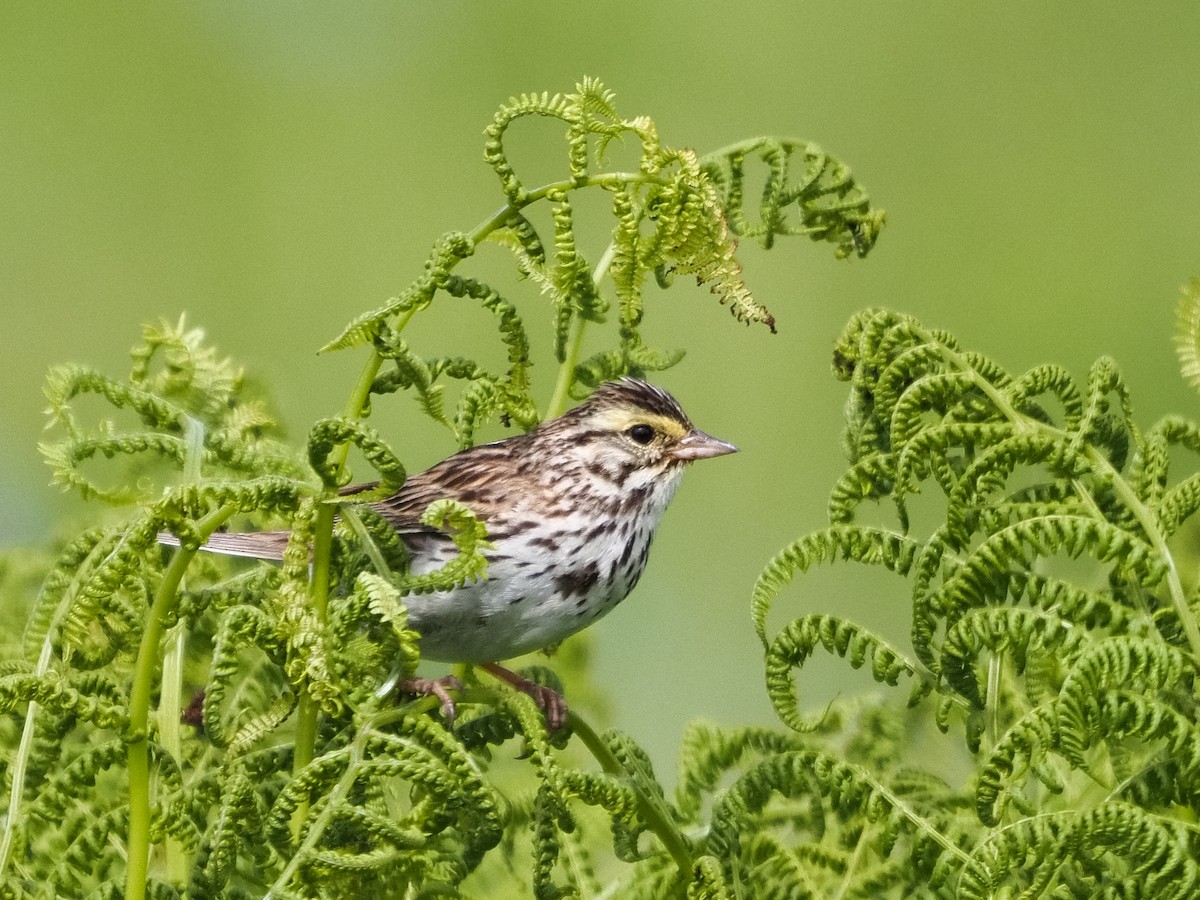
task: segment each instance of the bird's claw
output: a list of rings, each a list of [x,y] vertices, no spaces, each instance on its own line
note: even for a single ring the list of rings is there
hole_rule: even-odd
[[[497,664],[490,663],[480,666],[486,671],[520,691],[530,696],[544,713],[549,731],[557,731],[566,721],[569,711],[565,697],[559,692],[551,688],[533,681]]]
[[[404,679],[396,683],[395,692],[399,694],[414,694],[421,697],[432,696],[438,698],[443,716],[446,720],[448,726],[452,726],[456,715],[456,707],[453,699],[448,692],[452,690],[461,690],[463,686],[460,680],[451,674],[437,679],[415,678]]]
[[[516,686],[530,696],[545,714],[548,729],[552,732],[556,731],[565,723],[569,710],[564,696],[556,690],[527,680],[526,684]]]
[[[566,721],[569,711],[567,702],[562,694],[554,689],[531,680],[495,664],[485,664],[482,668],[532,698],[545,715],[548,731],[553,732],[561,728]],[[397,694],[417,695],[421,697],[434,696],[440,701],[441,709],[448,726],[453,725],[456,714],[456,706],[449,692],[463,689],[463,685],[457,677],[450,675],[438,679],[410,678],[398,681],[394,689]]]

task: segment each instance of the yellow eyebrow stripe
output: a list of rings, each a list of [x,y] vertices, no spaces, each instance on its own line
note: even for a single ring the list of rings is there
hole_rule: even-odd
[[[604,410],[593,418],[594,425],[617,432],[624,431],[636,424],[646,424],[651,426],[659,433],[675,439],[682,438],[688,430],[674,418],[640,410],[619,408]]]

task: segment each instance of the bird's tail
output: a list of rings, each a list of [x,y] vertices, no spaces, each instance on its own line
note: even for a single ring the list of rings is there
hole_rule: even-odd
[[[201,550],[223,555],[281,561],[290,535],[286,530],[242,533],[218,533],[211,535],[207,543],[201,546]],[[179,538],[173,534],[163,532],[157,535],[158,543],[170,546],[180,546]]]

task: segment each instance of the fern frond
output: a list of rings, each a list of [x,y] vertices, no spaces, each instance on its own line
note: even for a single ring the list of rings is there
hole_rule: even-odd
[[[457,263],[473,254],[474,246],[469,237],[457,232],[448,232],[435,243],[426,266],[426,271],[399,295],[382,306],[356,316],[343,330],[341,334],[320,349],[322,353],[372,343],[387,325],[388,320],[400,313],[425,308],[431,303],[436,292]]]
[[[1117,801],[1092,809],[1057,812],[1022,821],[1009,828],[995,831],[974,852],[958,883],[958,895],[967,900],[978,900],[1020,890],[1027,896],[1037,896],[1061,880],[1074,886],[1074,895],[1150,896],[1183,899],[1194,895],[1200,885],[1194,832],[1185,824],[1166,821],[1134,806]],[[1096,865],[1101,853],[1108,857],[1107,865]]]
[[[944,493],[951,494],[957,489],[962,472],[952,461],[953,451],[963,446],[985,445],[1001,440],[1013,432],[1008,424],[951,422],[925,427],[918,424],[911,434],[906,434],[899,440],[892,439],[891,445],[901,447],[896,464],[896,493],[902,495],[917,492],[917,483],[932,474]]]
[[[544,245],[538,232],[528,218],[515,210],[506,220],[504,229],[492,233],[488,239],[498,241],[509,246],[516,253],[519,269],[526,275],[530,269],[540,270],[546,265],[547,257]]]
[[[577,102],[573,97],[543,92],[539,94],[525,94],[512,98],[498,109],[491,124],[485,130],[484,159],[494,170],[501,183],[501,188],[512,207],[517,208],[521,206],[526,194],[525,189],[508,160],[503,143],[506,132],[513,122],[523,117],[535,115],[555,118],[568,122],[577,117]]]
[[[1036,608],[1050,611],[1056,615],[1061,616],[1067,625],[1074,624],[1084,628],[1109,631],[1113,633],[1126,633],[1144,627],[1144,622],[1139,625],[1139,613],[1126,607],[1109,593],[1077,586],[1058,578],[1041,575],[1035,572],[1011,573],[1007,585],[1010,599],[1014,604],[1023,600]]]
[[[581,387],[571,392],[576,399],[583,399],[590,391],[604,382],[628,376],[645,378],[647,373],[665,370],[674,366],[684,357],[684,350],[659,351],[644,345],[635,332],[623,336],[622,343],[618,350],[602,351],[579,363],[574,370],[574,382]]]
[[[609,815],[615,854],[618,859],[624,862],[634,862],[642,856],[638,851],[638,839],[645,829],[645,824],[639,820],[639,797],[637,792],[627,784],[610,776],[569,770],[564,772],[558,782],[565,796],[576,798],[588,805],[602,809]]]
[[[997,583],[1011,569],[1028,569],[1036,558],[1062,553],[1074,558],[1086,554],[1098,562],[1136,571],[1141,584],[1151,588],[1166,575],[1166,563],[1148,543],[1115,526],[1085,516],[1053,515],[1018,522],[989,536],[969,556],[958,570],[926,601],[932,609],[952,622],[966,609],[986,605],[989,597],[994,596]]]
[[[396,582],[403,592],[416,594],[447,590],[484,577],[488,562],[484,552],[493,546],[488,542],[486,526],[468,507],[456,501],[445,499],[433,502],[421,518],[421,523],[448,532],[458,550],[458,554],[436,570],[418,575],[404,575]]]
[[[1002,427],[984,435],[987,439],[979,442],[982,446],[947,493],[947,520],[953,533],[961,535],[967,528],[970,514],[979,510],[1002,508],[1012,505],[1012,496],[995,501],[989,496],[1002,490],[1019,467],[1046,467],[1052,477],[1068,482],[1085,475],[1090,465],[1087,459],[1075,449],[1066,437],[1044,432],[1009,432]],[[1055,497],[1061,511],[1071,501],[1061,497]],[[942,449],[969,440],[965,437],[946,444]],[[917,457],[922,451],[914,446],[911,452]],[[1035,515],[1021,515],[1020,518],[1033,518]],[[1053,503],[1046,512],[1054,510]]]
[[[260,829],[267,810],[249,775],[240,767],[236,767],[222,785],[219,805],[215,821],[200,847],[199,864],[193,870],[190,890],[215,895],[226,889],[235,873],[239,857],[243,853],[260,862],[265,862],[262,843],[247,838]]]
[[[400,589],[381,575],[364,571],[358,573],[352,590],[345,599],[338,602],[332,614],[333,626],[347,645],[352,645],[357,635],[373,620],[383,625],[384,635],[372,630],[365,651],[350,656],[343,676],[348,679],[361,682],[369,678],[368,671],[378,665],[392,677],[406,678],[412,675],[419,659],[418,636],[408,625],[408,613],[403,603]]]
[[[350,475],[340,466],[329,461],[336,448],[345,443],[352,443],[360,449],[366,459],[379,473],[379,483],[369,496],[364,493],[355,494],[356,503],[390,496],[400,489],[407,476],[404,466],[388,445],[375,430],[360,420],[341,417],[333,417],[320,420],[310,430],[308,442],[308,456],[310,464],[327,488],[341,487],[350,480]]]
[[[554,223],[555,245],[554,267],[552,275],[554,290],[552,295],[557,302],[569,304],[569,312],[586,321],[603,322],[607,311],[607,304],[599,293],[592,279],[590,266],[576,244],[573,207],[568,192],[551,194],[548,198],[553,204],[552,217]],[[559,324],[555,337],[555,355],[559,362],[563,362],[566,337],[561,323],[566,319],[561,308],[556,320]]]
[[[49,655],[47,643],[55,639],[55,633],[71,604],[73,596],[79,589],[82,574],[92,570],[103,557],[111,553],[120,537],[98,528],[82,533],[65,547],[46,576],[26,623],[22,641],[23,657],[30,663],[36,663],[43,654]]]
[[[242,710],[248,705],[245,691],[236,691],[238,702],[232,706],[233,715],[225,715],[226,697],[236,680],[241,680],[244,686],[258,693],[268,682],[262,669],[246,669],[239,652],[246,647],[257,648],[278,665],[283,661],[284,641],[271,620],[263,611],[250,606],[236,606],[221,615],[213,646],[211,666],[203,703],[202,721],[205,733],[215,746],[225,748],[233,741]]]
[[[959,347],[952,336],[883,309],[853,316],[836,347],[833,371],[850,385],[845,443],[850,462],[829,499],[830,527],[791,545],[796,560],[767,566],[754,595],[752,613],[761,640],[770,603],[794,573],[833,556],[831,532],[874,550],[878,532],[856,523],[866,501],[894,501],[905,536],[905,563],[894,570],[911,581],[913,647],[918,661],[937,677],[934,723],[944,732],[963,711],[966,750],[976,758],[973,797],[918,780],[911,798],[928,826],[910,832],[907,816],[860,817],[859,848],[911,841],[903,870],[929,872],[928,880],[905,884],[891,863],[854,858],[855,888],[910,893],[943,885],[963,896],[1141,896],[1149,882],[1194,886],[1195,833],[1173,830],[1192,817],[1200,791],[1200,730],[1195,726],[1196,589],[1188,597],[1179,574],[1181,541],[1166,542],[1200,508],[1200,475],[1171,476],[1183,453],[1200,453],[1200,425],[1171,416],[1143,432],[1134,421],[1130,393],[1114,361],[1102,357],[1091,367],[1083,391],[1059,366],[1039,366],[1015,378],[993,361]],[[769,694],[784,724],[802,724],[788,663],[802,663],[820,645],[862,664],[870,657],[882,682],[904,670],[887,652],[880,658],[870,632],[832,617],[810,614],[782,631],[768,652]],[[932,481],[946,495],[945,519],[915,534],[907,496]],[[884,740],[876,766],[887,767],[902,752]],[[893,805],[904,794],[895,780],[886,785]],[[768,183],[766,203],[778,187]]]
[[[874,414],[884,421],[892,420],[898,403],[908,389],[922,378],[935,375],[959,375],[962,386],[971,387],[971,383],[961,381],[961,374],[947,370],[944,354],[944,348],[935,342],[921,339],[910,346],[899,346],[895,353],[880,361],[881,371],[873,378],[872,397]]]
[[[983,650],[1011,655],[1018,675],[1024,670],[1028,658],[1032,653],[1054,654],[1060,651],[1068,657],[1078,653],[1086,638],[1081,632],[1070,628],[1070,624],[1045,611],[1016,608],[989,608],[972,610],[962,617],[948,630],[942,649],[942,674],[947,684],[978,707],[983,708],[988,700],[996,703],[996,698],[986,698],[983,681],[975,668]]]
[[[832,525],[849,525],[853,523],[859,506],[866,500],[877,501],[889,495],[894,497],[901,532],[907,531],[908,525],[907,510],[902,495],[895,494],[895,476],[896,460],[893,454],[873,453],[857,460],[839,479],[831,491],[828,506],[828,517]]]
[[[812,143],[788,138],[760,138],[702,157],[702,169],[721,191],[721,203],[736,234],[754,239],[769,249],[778,235],[806,235],[812,240],[834,243],[837,257],[865,256],[870,252],[885,221],[885,212],[872,208],[866,192],[853,178],[848,167]],[[746,208],[746,162],[756,157],[768,168],[754,221]]]
[[[676,806],[684,817],[694,816],[699,810],[705,796],[712,793],[721,779],[736,765],[747,757],[763,757],[778,753],[802,748],[798,736],[768,728],[748,726],[731,729],[720,728],[707,722],[699,721],[688,725],[682,738],[679,756],[679,770],[675,798]]]
[[[1083,402],[1074,381],[1066,370],[1054,365],[1043,365],[1032,368],[1003,388],[1002,394],[1008,403],[1032,416],[1040,417],[1039,408],[1030,403],[1048,393],[1062,409],[1061,426],[1065,431],[1072,432],[1078,429],[1083,410]]]
[[[448,369],[453,376],[474,377],[479,374],[478,368],[468,360],[426,360],[416,355],[403,340],[389,331],[376,340],[376,348],[381,357],[392,362],[395,368],[384,375],[377,376],[372,385],[372,393],[378,395],[389,393],[402,389],[411,389],[415,391],[418,404],[426,416],[454,432],[454,428],[445,413],[444,386],[436,383],[438,376]]]
[[[1196,390],[1200,390],[1200,279],[1193,277],[1181,289],[1181,296],[1176,307],[1176,325],[1174,341],[1182,377]]]
[[[848,660],[853,669],[861,668],[870,658],[872,677],[878,682],[895,685],[901,675],[921,679],[914,693],[914,699],[932,690],[932,682],[924,678],[921,670],[898,650],[878,636],[839,617],[828,615],[812,615],[795,620],[777,634],[765,654],[767,692],[776,713],[787,726],[799,732],[813,731],[818,724],[805,722],[799,711],[792,670],[801,667],[818,646]]]
[[[733,896],[730,892],[720,867],[719,861],[710,856],[705,856],[698,859],[695,863],[687,889],[687,900],[733,900]]]
[[[738,321],[763,323],[774,332],[775,320],[766,309],[753,298],[742,278],[742,269],[735,256],[737,241],[727,228],[720,199],[711,182],[699,170],[695,156],[687,151],[678,151],[675,158],[680,164],[674,179],[647,199],[647,206],[657,218],[656,231],[643,245],[643,265],[647,268],[663,269],[672,274],[693,275],[699,284],[706,284],[723,305],[728,303],[731,312]]]
[[[827,850],[808,844],[793,849],[773,834],[760,832],[751,835],[743,851],[748,868],[752,868],[756,876],[758,896],[766,900],[818,900],[823,894],[820,868],[825,868],[826,872],[844,874],[846,867],[846,858],[832,849]]]
[[[1074,765],[1084,766],[1084,748],[1094,743],[1094,734],[1089,734],[1089,720],[1099,715],[1099,702],[1118,689],[1142,692],[1152,697],[1174,692],[1192,680],[1193,672],[1186,656],[1179,650],[1166,646],[1160,640],[1123,635],[1100,642],[1073,656],[1055,703],[1062,732],[1062,748]],[[1180,747],[1176,746],[1172,755],[1186,765],[1200,762],[1193,754],[1181,755]],[[1168,715],[1169,711],[1152,715]],[[1176,737],[1177,744],[1184,740]]]
[[[641,240],[641,217],[635,205],[634,192],[628,187],[613,188],[612,213],[615,220],[612,242],[612,257],[609,266],[609,274],[614,286],[620,310],[620,321],[625,328],[634,329],[640,324],[643,313],[642,285],[650,268],[647,263]]]
[[[45,394],[49,403],[47,411],[53,425],[62,426],[71,436],[80,437],[82,433],[69,403],[80,395],[92,393],[100,395],[116,409],[129,408],[146,426],[181,435],[184,430],[184,412],[151,392],[138,387],[122,384],[116,380],[87,368],[78,366],[56,366],[48,372]]]
[[[714,806],[709,835],[704,847],[722,862],[727,879],[735,878],[742,837],[753,833],[752,824],[772,795],[777,793],[785,797],[818,796],[828,799],[835,814],[879,827],[881,843],[876,850],[886,857],[897,829],[922,833],[932,838],[939,845],[933,859],[947,852],[962,859],[966,856],[957,850],[928,818],[915,809],[901,802],[864,770],[832,756],[815,751],[802,750],[782,753],[760,763],[740,778]]]
[[[1128,389],[1114,359],[1102,357],[1093,363],[1089,371],[1084,409],[1077,428],[1074,432],[1074,439],[1078,444],[1090,439],[1094,443],[1105,447],[1122,429],[1129,428],[1137,438],[1137,430],[1133,422],[1132,404]],[[1123,464],[1123,460],[1117,459],[1116,463],[1120,468]],[[1111,399],[1115,394],[1116,410]]]
[[[1173,536],[1185,521],[1192,517],[1200,508],[1200,474],[1194,474],[1179,484],[1167,490],[1156,505],[1155,513],[1156,523],[1162,535],[1166,538]]]
[[[133,366],[129,382],[150,394],[170,399],[183,408],[207,418],[219,415],[234,402],[242,388],[243,370],[227,358],[220,357],[214,347],[205,344],[205,333],[202,328],[187,328],[185,317],[181,316],[176,326],[161,320],[157,326],[143,325],[143,344],[132,349]]]
[[[839,558],[882,566],[900,575],[906,574],[913,563],[918,546],[916,542],[906,536],[885,530],[847,526],[832,526],[795,542],[775,556],[764,568],[757,579],[752,596],[752,615],[756,631],[765,649],[770,646],[766,633],[766,618],[775,598],[798,572],[804,572],[818,563],[834,561]]]
[[[495,380],[497,396],[504,413],[523,429],[528,429],[537,424],[538,418],[531,394],[531,384],[528,373],[531,363],[529,341],[522,322],[513,305],[506,301],[493,289],[475,280],[451,276],[447,279],[444,289],[452,296],[467,296],[477,301],[496,316],[502,341],[508,350],[509,369],[503,377]],[[465,416],[459,416],[460,445],[467,446],[461,435],[471,435],[478,423],[474,418],[467,422]]]

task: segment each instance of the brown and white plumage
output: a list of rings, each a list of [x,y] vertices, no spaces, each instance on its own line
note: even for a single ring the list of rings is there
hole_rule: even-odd
[[[457,551],[447,536],[419,523],[429,503],[446,497],[462,502],[485,522],[492,545],[485,578],[451,590],[409,597],[410,625],[421,634],[422,656],[438,660],[475,663],[505,659],[558,642],[606,614],[630,592],[644,570],[651,539],[689,461],[735,452],[735,448],[696,429],[670,393],[642,381],[627,378],[600,386],[586,402],[522,435],[460,451],[408,480],[395,496],[370,504],[396,527],[409,551],[414,574],[437,569]],[[213,535],[206,549],[227,554],[279,559],[286,543],[287,532]]]

